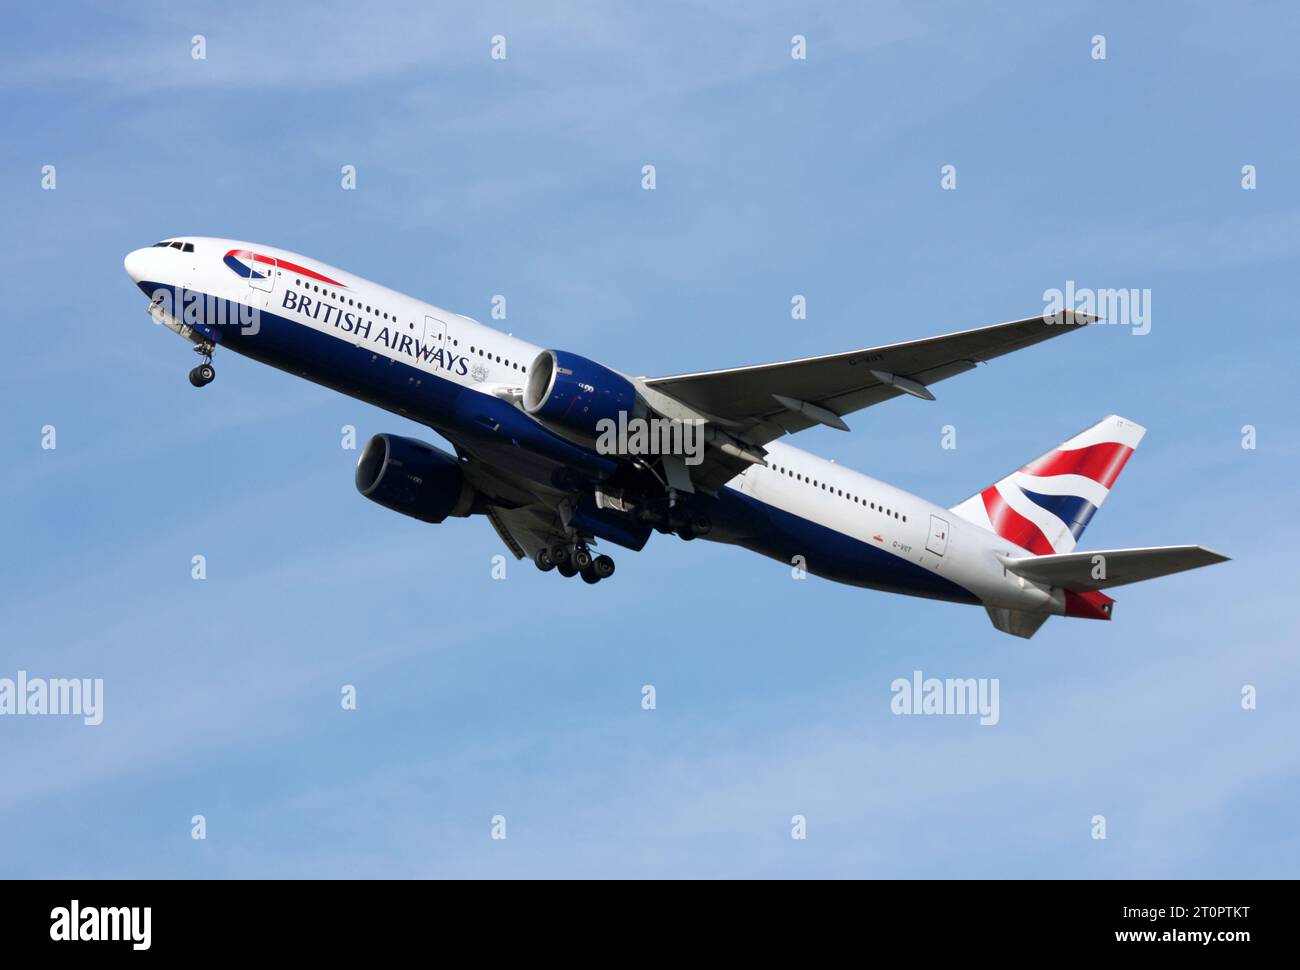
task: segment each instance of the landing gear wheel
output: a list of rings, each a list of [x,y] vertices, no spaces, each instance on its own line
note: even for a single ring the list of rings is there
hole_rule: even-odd
[[[566,562],[567,563],[558,564],[557,569],[559,574],[567,578],[571,578],[579,572],[572,565]]]
[[[574,552],[572,559],[573,566],[581,572],[584,572],[591,567],[593,558],[588,550],[583,547],[578,547]]]
[[[613,559],[607,555],[599,555],[593,562],[592,569],[598,579],[603,579],[608,578],[614,574],[615,570],[615,563]]]
[[[702,515],[697,515],[692,517],[690,525],[690,529],[695,536],[702,536],[706,535],[711,531],[712,525],[711,521],[708,516]]]
[[[568,547],[562,544],[557,544],[549,547],[549,558],[556,566],[562,566],[568,563],[570,558]]]
[[[696,534],[690,527],[683,527],[677,531],[678,536],[685,541],[690,541],[696,538]]]
[[[594,567],[588,567],[580,572],[581,577],[585,583],[593,585],[600,581],[601,577],[596,572]]]
[[[215,376],[215,370],[211,365],[212,355],[216,346],[210,341],[204,340],[192,349],[200,356],[202,363],[194,368],[189,373],[189,379],[191,384],[196,387],[203,387],[212,381]]]
[[[542,548],[537,551],[534,556],[534,562],[538,569],[543,572],[548,572],[556,568],[556,563],[552,560],[548,549]]]

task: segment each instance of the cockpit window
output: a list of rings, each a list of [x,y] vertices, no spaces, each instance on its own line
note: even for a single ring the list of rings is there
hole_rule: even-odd
[[[186,253],[194,253],[194,245],[191,243],[184,243],[182,247],[182,251]]]

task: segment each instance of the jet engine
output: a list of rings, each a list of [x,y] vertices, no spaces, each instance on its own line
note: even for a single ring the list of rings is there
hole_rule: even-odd
[[[564,351],[544,350],[536,357],[529,371],[522,402],[525,411],[540,421],[583,436],[598,437],[598,422],[608,418],[618,424],[620,412],[630,417],[638,415],[638,400],[634,386],[627,378],[591,360]]]
[[[465,517],[473,510],[475,492],[466,480],[457,458],[420,440],[388,434],[378,434],[368,441],[358,460],[355,480],[358,491],[365,497],[396,512],[430,523],[440,523],[450,516]]]

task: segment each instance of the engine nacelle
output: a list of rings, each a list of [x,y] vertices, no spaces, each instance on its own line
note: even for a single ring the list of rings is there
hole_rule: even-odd
[[[593,361],[565,351],[545,350],[532,362],[522,400],[524,410],[537,419],[578,434],[593,437],[598,436],[597,424],[606,418],[618,424],[620,412],[630,417],[636,414],[637,396],[634,386],[628,379]]]
[[[450,516],[464,517],[470,514],[476,493],[466,481],[457,458],[419,440],[381,433],[369,440],[359,458],[356,471],[356,487],[363,496],[387,508],[426,522],[440,523]]]

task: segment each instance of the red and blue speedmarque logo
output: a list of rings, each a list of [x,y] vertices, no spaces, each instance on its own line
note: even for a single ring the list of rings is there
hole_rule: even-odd
[[[240,249],[232,249],[223,258],[224,264],[243,279],[265,279],[269,274],[262,273],[253,268],[254,264],[262,264],[269,267],[277,267],[301,276],[346,289],[346,285],[307,268],[291,262]]]

